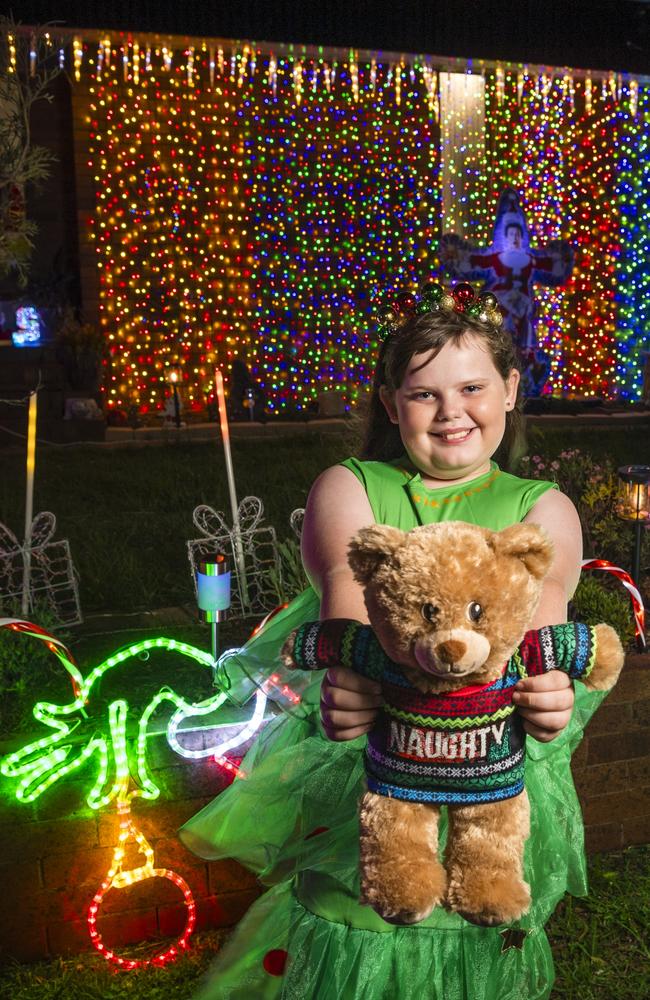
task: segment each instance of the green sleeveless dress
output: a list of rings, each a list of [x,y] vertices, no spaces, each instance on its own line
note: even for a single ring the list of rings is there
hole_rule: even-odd
[[[364,789],[363,738],[346,742],[331,742],[322,733],[318,712],[321,676],[317,674],[303,693],[300,705],[268,724],[241,764],[244,775],[180,829],[182,842],[206,859],[234,857],[255,871],[269,889],[250,909],[219,956],[199,996],[201,1000],[289,1000],[518,1000],[541,1000],[550,996],[554,965],[543,926],[565,891],[584,896],[586,885],[582,819],[570,772],[570,755],[602,696],[590,694],[576,682],[576,707],[569,727],[550,745],[527,740],[526,784],[531,803],[531,832],[524,861],[533,901],[529,914],[510,928],[480,928],[441,908],[417,926],[399,927],[384,922],[373,910],[358,903],[358,801]],[[428,490],[407,460],[388,463],[348,460],[342,463],[358,477],[366,489],[376,521],[405,529],[442,520],[463,520],[498,530],[522,519],[552,483],[522,480],[492,466],[490,472],[462,485]],[[256,682],[278,670],[277,655],[287,633],[301,623],[318,617],[318,598],[311,588],[297,598],[245,647],[233,663]],[[442,811],[441,850],[446,838],[446,817]]]

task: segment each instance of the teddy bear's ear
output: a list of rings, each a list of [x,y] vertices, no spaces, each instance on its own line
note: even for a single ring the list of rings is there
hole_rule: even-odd
[[[511,556],[521,560],[530,574],[538,580],[543,578],[550,568],[553,558],[553,547],[545,532],[537,525],[520,523],[509,527],[493,535],[492,543],[497,554]]]
[[[376,571],[385,561],[391,557],[404,541],[405,533],[399,529],[386,525],[373,525],[362,529],[351,539],[348,551],[348,560],[356,578],[360,583],[365,584],[370,580]]]

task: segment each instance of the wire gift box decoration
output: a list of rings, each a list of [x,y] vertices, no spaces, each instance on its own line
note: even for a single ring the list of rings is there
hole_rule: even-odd
[[[11,530],[0,522],[0,608],[8,610],[22,603],[25,585],[27,589],[27,605],[30,612],[36,612],[45,607],[51,612],[58,624],[68,626],[79,624],[82,620],[78,588],[78,574],[73,563],[68,539],[52,540],[56,530],[56,516],[51,512],[45,511],[40,513],[33,519],[28,544],[22,546]]]
[[[233,584],[231,599],[231,614],[245,617],[274,610],[278,603],[278,595],[282,585],[282,573],[275,528],[263,522],[264,507],[261,499],[248,495],[239,504],[237,515],[237,524],[228,525],[222,512],[203,504],[196,507],[193,513],[193,521],[203,536],[186,542],[195,591],[198,562],[218,551],[229,555],[231,561]]]
[[[291,512],[289,520],[290,527],[300,543],[303,528],[305,512],[305,508],[296,508]]]

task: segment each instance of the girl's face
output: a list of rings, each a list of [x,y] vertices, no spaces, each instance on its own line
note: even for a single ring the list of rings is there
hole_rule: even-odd
[[[494,365],[489,349],[480,336],[468,333],[457,343],[447,342],[435,357],[427,361],[428,353],[417,354],[412,357],[401,386],[392,393],[384,386],[380,391],[382,400],[392,422],[398,424],[404,447],[411,461],[424,477],[433,480],[463,482],[489,471],[491,457],[497,449],[504,434],[506,412],[514,407],[520,375],[514,368],[505,382]]]

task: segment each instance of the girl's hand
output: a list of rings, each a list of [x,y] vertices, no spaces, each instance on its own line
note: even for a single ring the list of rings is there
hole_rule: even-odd
[[[320,705],[320,716],[326,734],[330,740],[341,741],[353,739],[369,731],[373,725],[382,701],[380,684],[361,676],[350,669],[342,667],[328,669],[322,683]]]
[[[524,730],[540,742],[550,742],[562,732],[570,720],[575,698],[570,678],[560,670],[552,670],[545,674],[524,678],[517,683],[513,695],[513,700],[524,720]]]
[[[321,690],[320,713],[325,732],[330,740],[343,741],[358,737],[371,729],[382,702],[380,685],[363,677],[346,668],[341,667],[328,670],[323,681]],[[570,679],[560,671],[554,670],[546,674],[524,679],[518,682],[513,698],[522,715],[526,732],[541,742],[550,742],[562,732],[570,720],[574,702],[574,694]]]

